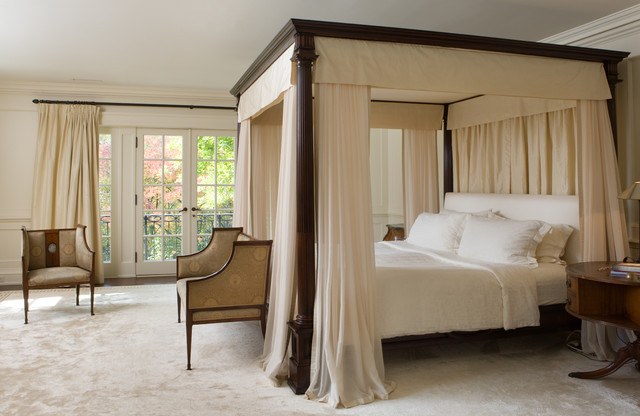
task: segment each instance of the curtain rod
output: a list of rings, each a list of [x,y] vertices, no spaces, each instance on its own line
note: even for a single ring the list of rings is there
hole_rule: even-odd
[[[71,101],[49,100],[34,99],[32,102],[35,104],[43,103],[44,104],[61,104],[84,105],[96,105],[121,106],[144,107],[153,107],[176,108],[201,109],[232,110],[236,110],[236,107],[224,106],[189,105],[171,104],[136,103],[108,102],[82,101]]]

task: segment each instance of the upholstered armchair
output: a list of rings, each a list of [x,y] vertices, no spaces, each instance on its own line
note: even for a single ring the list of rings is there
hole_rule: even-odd
[[[177,281],[177,289],[178,299],[185,311],[187,352],[187,369],[191,370],[191,349],[192,329],[193,325],[224,322],[256,320],[260,320],[263,334],[266,328],[267,306],[267,294],[270,278],[270,271],[271,241],[254,240],[232,242],[232,251],[229,259],[219,271],[205,277],[182,278]]]
[[[28,230],[22,226],[22,240],[23,244],[22,257],[22,282],[24,301],[25,323],[28,324],[29,296],[29,290],[62,287],[76,287],[76,305],[79,305],[79,294],[81,285],[89,285],[90,291],[90,313],[94,316],[94,285],[95,253],[88,247],[85,231],[87,226],[79,225],[75,228],[39,230]]]
[[[210,275],[220,270],[226,264],[230,257],[233,249],[233,242],[237,240],[242,236],[243,227],[234,227],[232,228],[213,228],[212,232],[212,236],[207,246],[200,251],[192,254],[176,256],[176,275],[177,281],[184,278],[202,277]],[[181,303],[179,293],[177,299],[178,322],[181,322]]]

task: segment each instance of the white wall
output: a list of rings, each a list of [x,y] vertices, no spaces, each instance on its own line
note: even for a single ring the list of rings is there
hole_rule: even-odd
[[[84,100],[93,101],[207,105],[235,107],[235,99],[225,92],[214,91],[151,89],[94,85],[25,83],[0,83],[0,190],[1,194],[0,211],[0,284],[19,284],[21,280],[21,245],[20,226],[31,227],[31,208],[34,159],[38,124],[37,105],[32,103],[32,99]],[[134,229],[132,216],[126,213],[131,212],[134,189],[135,153],[132,149],[136,127],[209,129],[236,131],[236,111],[218,110],[103,106],[101,124],[110,128],[114,138],[115,151],[122,157],[114,160],[114,169],[120,169],[119,186],[122,194],[112,202],[125,214],[120,228],[113,233],[123,233]],[[108,268],[111,276],[131,276],[133,269],[133,241],[125,238],[118,254],[120,263]]]

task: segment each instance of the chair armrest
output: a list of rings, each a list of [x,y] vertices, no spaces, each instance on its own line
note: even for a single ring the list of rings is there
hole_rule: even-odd
[[[26,278],[26,274],[29,270],[30,249],[28,233],[26,227],[22,226],[21,228],[22,234],[22,260],[23,280]]]
[[[86,237],[85,230],[86,232],[86,226],[78,225],[76,229],[76,262],[78,266],[88,271],[93,272],[94,270],[94,262],[95,252],[90,249],[87,242]]]
[[[212,233],[212,237],[208,245],[200,251],[192,254],[179,256],[176,257],[176,275],[177,279],[207,276],[212,274],[222,269],[229,259],[231,255],[233,247],[233,243],[242,231],[242,228],[226,228],[214,229]]]
[[[214,307],[245,306],[258,306],[266,303],[266,292],[269,284],[270,268],[271,241],[236,241],[233,245],[233,250],[230,260],[220,271],[204,278],[186,282],[187,304],[188,309],[204,309]]]

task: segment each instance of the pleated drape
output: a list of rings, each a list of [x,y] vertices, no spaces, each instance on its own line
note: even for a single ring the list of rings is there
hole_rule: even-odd
[[[454,174],[454,191],[461,192],[571,195],[576,193],[576,152],[575,109],[571,108],[552,112],[520,117],[474,126],[452,130]]]
[[[576,129],[579,137],[578,144],[578,193],[580,200],[580,212],[582,240],[582,261],[621,261],[628,253],[628,237],[622,201],[616,197],[620,192],[619,174],[610,121],[606,101],[578,101],[576,123]],[[614,327],[601,325],[583,321],[581,338],[583,352],[594,353],[599,359],[613,359],[616,351],[624,342],[636,338],[631,331],[618,330]]]
[[[269,311],[262,358],[263,368],[268,378],[277,384],[288,376],[288,364],[289,332],[287,323],[293,319],[295,299],[296,233],[296,162],[297,158],[296,133],[296,88],[292,87],[285,92],[282,116],[282,136],[279,169],[279,178],[273,247],[272,252],[272,271],[269,302]]]
[[[97,106],[79,105],[39,104],[39,120],[35,162],[32,207],[32,228],[37,229],[62,228],[75,228],[79,223],[87,226],[86,234],[89,246],[96,254],[95,274],[98,284],[103,282],[101,235],[99,225],[98,157],[99,137],[98,131],[100,110]]]
[[[423,212],[430,212],[435,213],[439,211],[438,160],[437,150],[436,131],[403,129],[403,171],[404,193],[405,230],[409,230],[418,215]]]
[[[241,121],[237,146],[235,182],[234,191],[234,211],[232,223],[234,227],[243,227],[245,233],[252,234],[251,199],[251,119]]]
[[[282,108],[279,104],[272,107],[258,117],[252,120],[251,129],[251,178],[251,199],[252,235],[259,239],[273,239],[276,221],[276,212],[278,192],[278,182],[282,128]]]
[[[316,127],[315,134],[317,154],[317,276],[311,368],[311,382],[306,394],[310,398],[325,402],[335,407],[349,407],[370,402],[377,398],[386,399],[391,388],[384,383],[384,369],[380,337],[376,330],[374,304],[375,297],[373,240],[369,156],[369,88],[365,86],[326,84],[316,84]]]

